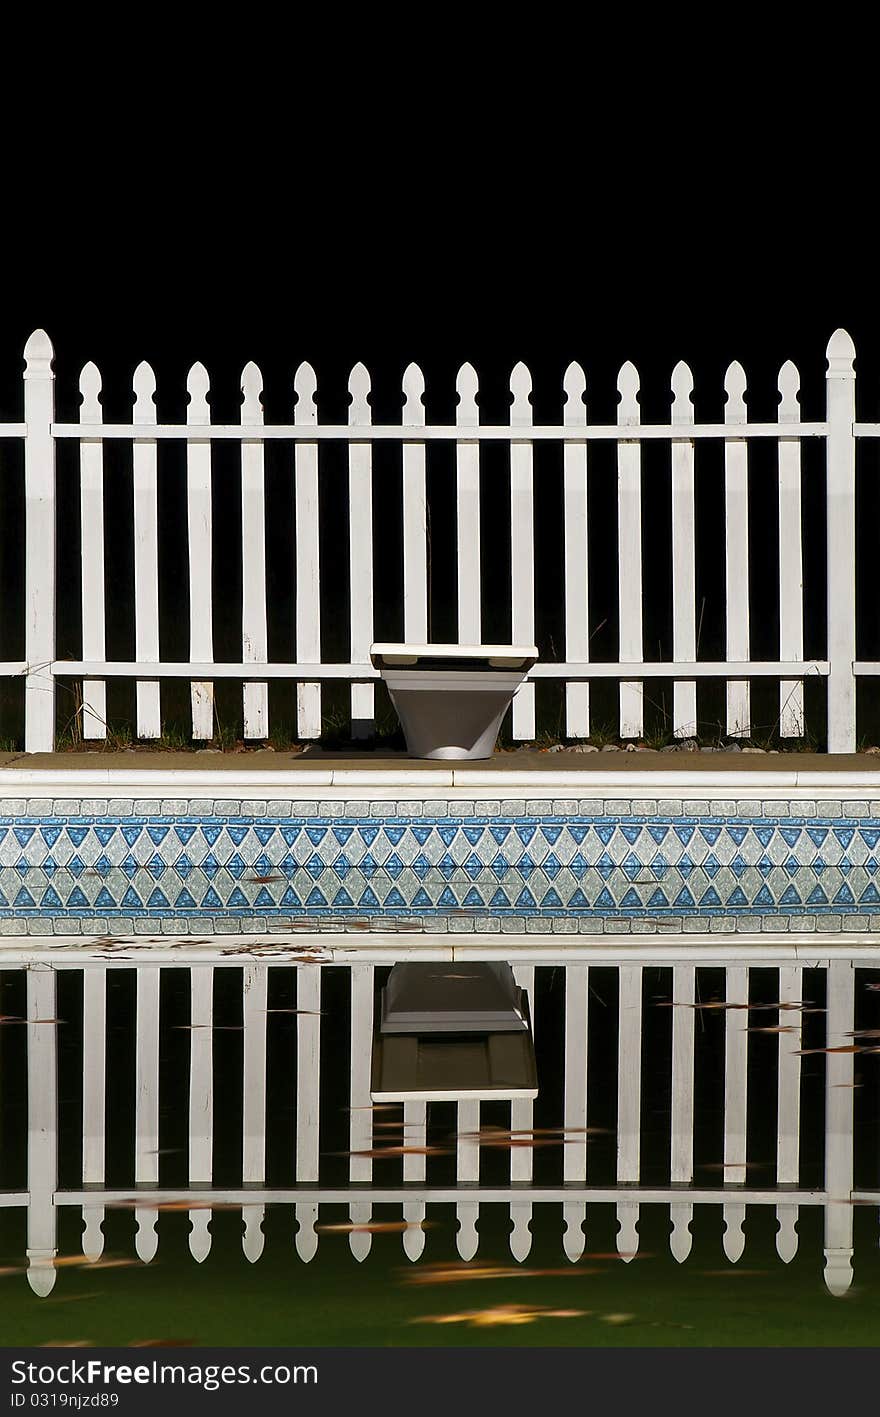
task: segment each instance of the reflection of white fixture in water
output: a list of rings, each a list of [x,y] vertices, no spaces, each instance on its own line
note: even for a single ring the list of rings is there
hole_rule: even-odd
[[[371,1087],[371,1101],[511,1100],[538,1096],[535,1059],[526,991],[517,987],[510,963],[405,962],[394,965],[382,995],[378,1024],[374,1036]]]
[[[536,647],[436,644],[431,645],[375,644],[371,648],[371,661],[380,671],[404,731],[408,752],[414,757],[433,759],[483,759],[491,757],[504,714],[514,695],[538,657]]]

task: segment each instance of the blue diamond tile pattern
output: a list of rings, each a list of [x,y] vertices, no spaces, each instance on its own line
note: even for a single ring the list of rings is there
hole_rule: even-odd
[[[0,931],[3,919],[104,919],[140,917],[350,919],[369,917],[529,916],[662,920],[674,916],[880,914],[876,851],[880,841],[880,820],[757,815],[733,820],[653,816],[505,816],[455,818],[408,817],[390,819],[357,818],[183,817],[66,818],[0,818]]]

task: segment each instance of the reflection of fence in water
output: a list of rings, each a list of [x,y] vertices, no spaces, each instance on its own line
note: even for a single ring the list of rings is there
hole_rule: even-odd
[[[480,1205],[501,1202],[510,1208],[512,1256],[522,1262],[532,1246],[530,1223],[535,1203],[562,1206],[565,1254],[574,1262],[585,1251],[588,1204],[616,1205],[618,1251],[625,1260],[638,1251],[640,1205],[669,1205],[671,1252],[680,1263],[690,1254],[695,1204],[722,1207],[725,1255],[734,1263],[744,1252],[746,1206],[775,1206],[778,1254],[788,1263],[797,1252],[799,1207],[824,1205],[825,1280],[832,1292],[842,1293],[852,1281],[853,1203],[880,1200],[880,1191],[854,1191],[854,1060],[853,1045],[857,964],[842,956],[821,967],[826,982],[824,1110],[824,1181],[820,1187],[803,1187],[801,1102],[803,1019],[798,1007],[760,1014],[761,1022],[780,1019],[776,1047],[775,1183],[746,1186],[750,1119],[748,1014],[736,1006],[723,1009],[723,1178],[715,1186],[695,1185],[695,1104],[702,970],[689,963],[671,963],[671,1047],[667,1094],[668,1178],[659,1185],[642,1181],[645,1129],[642,1083],[660,1059],[645,1046],[644,963],[617,967],[615,1176],[597,1185],[595,1159],[610,1138],[593,1134],[596,1088],[588,1089],[588,1036],[599,1004],[607,1017],[608,1002],[596,996],[587,962],[565,964],[561,1017],[536,1015],[536,976],[550,966],[516,965],[517,981],[529,990],[536,1034],[563,1024],[562,1071],[539,1067],[540,1100],[492,1104],[490,1115],[509,1117],[510,1131],[529,1134],[537,1104],[543,1122],[565,1128],[565,1143],[541,1155],[542,1182],[534,1182],[532,1146],[510,1148],[508,1177],[488,1183],[486,1174],[499,1168],[477,1136],[486,1104],[469,1100],[453,1104],[405,1103],[393,1111],[371,1111],[369,1095],[375,964],[360,962],[345,971],[350,981],[350,1064],[321,1079],[321,1028],[332,1027],[319,963],[296,965],[291,1064],[296,1058],[291,1133],[284,1140],[292,1171],[289,1185],[267,1185],[267,1101],[270,976],[284,967],[253,961],[240,970],[242,1058],[241,1185],[215,1185],[215,1061],[215,964],[189,969],[188,1076],[174,1089],[178,1102],[187,1096],[186,1184],[160,1185],[160,1028],[167,1026],[160,1007],[161,965],[147,964],[135,968],[133,1187],[107,1185],[108,1117],[107,966],[82,967],[82,1186],[59,1187],[59,1121],[57,1006],[59,969],[27,965],[27,1189],[0,1191],[0,1205],[27,1206],[28,1278],[36,1293],[47,1294],[54,1284],[58,1206],[82,1207],[84,1255],[101,1256],[106,1208],[129,1203],[136,1213],[135,1252],[146,1263],[157,1254],[160,1207],[191,1201],[189,1248],[199,1262],[211,1251],[210,1203],[242,1206],[244,1254],[253,1262],[261,1255],[266,1204],[292,1205],[296,1215],[296,1252],[308,1262],[318,1250],[319,1206],[347,1205],[352,1226],[369,1227],[375,1205],[401,1206],[403,1251],[414,1261],[423,1253],[429,1206],[455,1204],[458,1254],[466,1260],[478,1254]],[[424,1155],[434,1108],[456,1109],[454,1136],[454,1178],[440,1182],[435,1160]],[[349,1107],[347,1181],[329,1182],[328,1109]],[[372,1151],[400,1140],[376,1121],[402,1120],[407,1153],[379,1164],[398,1167],[399,1182],[376,1184]],[[778,1005],[795,1005],[804,999],[804,966],[785,962],[772,971]],[[733,961],[724,964],[724,1005],[749,1002],[749,966]],[[362,1261],[371,1251],[371,1231],[358,1228],[349,1232],[351,1252]],[[15,1070],[3,1068],[0,1080],[15,1084]]]

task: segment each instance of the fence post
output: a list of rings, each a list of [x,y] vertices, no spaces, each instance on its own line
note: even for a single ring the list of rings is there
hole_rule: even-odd
[[[853,430],[855,403],[854,343],[845,330],[837,329],[827,345],[826,402],[827,434],[827,653],[830,669],[828,684],[828,753],[854,752],[856,747],[856,698],[853,665],[856,655],[855,628],[855,440]]]
[[[51,426],[54,416],[53,345],[44,330],[37,330],[29,337],[24,350],[24,381],[26,533],[25,577],[26,620],[25,653],[28,669],[25,686],[25,751],[29,753],[54,749],[55,707],[55,681],[50,667],[55,657],[55,452]]]

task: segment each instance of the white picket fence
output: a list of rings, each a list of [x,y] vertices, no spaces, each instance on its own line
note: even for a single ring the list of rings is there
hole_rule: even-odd
[[[736,362],[726,371],[724,422],[696,423],[691,369],[679,362],[673,373],[671,424],[645,424],[639,410],[639,374],[630,362],[619,371],[617,423],[588,424],[585,374],[577,363],[565,370],[558,425],[536,425],[532,420],[530,371],[520,362],[512,371],[509,425],[480,424],[477,373],[467,364],[458,372],[455,425],[426,423],[424,376],[414,364],[403,375],[401,424],[371,423],[369,374],[361,363],[350,372],[348,424],[319,424],[314,370],[302,363],[292,383],[293,422],[268,426],[261,407],[262,372],[251,362],[243,369],[240,423],[211,424],[208,371],[199,363],[189,371],[186,424],[158,422],[155,374],[145,362],[135,370],[133,421],[120,424],[102,420],[101,374],[91,362],[81,372],[79,422],[55,422],[52,342],[38,330],[25,345],[24,422],[0,423],[0,438],[24,439],[26,489],[25,660],[0,662],[0,676],[25,675],[25,751],[47,751],[54,745],[56,681],[83,680],[83,734],[96,740],[106,736],[106,681],[117,676],[136,680],[136,737],[161,737],[160,681],[177,677],[191,682],[192,738],[214,736],[214,685],[221,676],[242,682],[244,736],[259,741],[269,734],[267,681],[280,678],[297,684],[297,736],[311,740],[321,733],[321,686],[331,679],[349,681],[353,734],[369,735],[374,724],[374,672],[368,654],[374,636],[373,447],[388,442],[402,447],[402,590],[404,639],[424,643],[428,632],[426,449],[431,443],[454,443],[457,522],[457,628],[459,642],[479,643],[487,587],[481,584],[480,535],[481,446],[499,441],[510,446],[511,640],[527,644],[535,640],[535,444],[550,441],[564,448],[564,660],[538,662],[513,702],[512,736],[525,741],[535,737],[535,680],[548,677],[565,684],[565,732],[572,739],[590,734],[590,682],[607,677],[619,682],[619,733],[625,738],[642,736],[646,680],[674,680],[673,726],[679,738],[695,733],[698,680],[726,681],[726,733],[733,737],[751,734],[750,681],[767,676],[779,682],[779,733],[794,738],[804,733],[804,677],[827,678],[828,751],[853,751],[856,744],[856,679],[880,673],[880,662],[856,662],[855,551],[855,455],[857,439],[880,437],[880,423],[855,422],[854,345],[840,329],[827,346],[827,401],[824,421],[804,422],[800,418],[798,369],[789,361],[779,371],[777,420],[763,423],[747,419],[745,370]],[[721,662],[698,660],[695,534],[695,445],[705,439],[724,442],[727,652]],[[748,589],[750,572],[748,474],[750,441],[770,439],[777,446],[779,517],[779,659],[751,659]],[[185,443],[190,625],[189,660],[181,663],[162,660],[159,631],[158,445],[166,439]],[[212,615],[212,444],[230,440],[240,446],[242,542],[241,661],[215,663]],[[590,445],[610,439],[618,449],[618,661],[591,663],[588,540]],[[269,439],[289,442],[295,516],[296,662],[268,662],[264,450]],[[105,650],[106,598],[118,592],[105,578],[104,448],[113,439],[133,445],[135,643],[132,661],[108,663]],[[646,658],[642,604],[657,589],[644,583],[642,545],[642,445],[649,440],[671,444],[672,661]],[[334,664],[321,661],[321,577],[335,572],[322,559],[319,514],[320,448],[334,442],[348,447],[350,660]],[[78,443],[81,474],[82,570],[82,660],[59,660],[56,635],[55,453],[60,439]],[[801,447],[804,439],[824,439],[827,471],[827,651],[825,660],[804,660]]]
[[[425,1252],[425,1222],[438,1206],[455,1206],[458,1254],[466,1261],[478,1255],[480,1206],[501,1203],[510,1209],[510,1254],[520,1263],[531,1253],[533,1208],[553,1203],[563,1211],[565,1255],[575,1263],[585,1252],[591,1206],[616,1206],[618,1252],[625,1261],[638,1253],[640,1206],[668,1206],[671,1254],[681,1263],[690,1255],[695,1205],[721,1207],[725,1256],[736,1263],[744,1251],[747,1206],[775,1207],[778,1255],[788,1263],[797,1252],[799,1207],[824,1206],[825,1281],[832,1293],[843,1293],[852,1281],[853,1207],[860,1202],[880,1205],[880,1190],[854,1191],[854,1055],[851,1049],[859,976],[865,967],[880,968],[880,957],[826,961],[824,1125],[824,1182],[818,1189],[802,1186],[802,1014],[798,1006],[778,1010],[787,1030],[777,1035],[775,1179],[757,1188],[747,1183],[749,1102],[748,1090],[749,1016],[740,1006],[749,1001],[749,967],[728,951],[725,964],[723,1151],[714,1185],[695,1182],[695,1065],[699,967],[671,959],[671,1056],[668,1179],[659,1185],[642,1183],[642,1089],[658,1061],[643,1048],[643,964],[618,966],[617,1062],[603,1060],[601,1088],[616,1088],[615,1137],[596,1137],[588,1086],[588,1037],[595,1010],[588,963],[555,966],[564,970],[564,1070],[558,1089],[538,1074],[543,1119],[565,1130],[552,1184],[534,1184],[531,1146],[510,1149],[509,1182],[488,1185],[481,1177],[481,1102],[411,1103],[373,1113],[369,1092],[375,966],[368,957],[350,967],[350,1066],[347,1092],[322,1099],[321,1036],[325,1028],[338,1041],[337,1021],[326,1005],[320,963],[296,966],[294,1121],[285,1141],[291,1176],[286,1186],[267,1186],[267,1023],[271,965],[255,961],[243,967],[241,1010],[243,1025],[241,1184],[214,1185],[214,963],[191,967],[188,1086],[160,1096],[160,976],[163,965],[136,966],[134,1125],[129,1115],[126,1146],[133,1145],[133,1186],[107,1187],[107,982],[114,966],[91,964],[82,971],[82,1185],[63,1189],[58,1184],[59,1103],[56,969],[45,964],[23,965],[27,972],[27,1190],[0,1192],[0,1206],[27,1206],[28,1278],[36,1293],[47,1294],[55,1282],[59,1207],[82,1208],[84,1255],[94,1259],[103,1252],[106,1209],[127,1206],[136,1218],[135,1250],[144,1263],[157,1255],[161,1206],[190,1206],[189,1249],[200,1262],[211,1250],[211,1205],[241,1207],[243,1254],[255,1262],[263,1251],[265,1206],[290,1206],[297,1221],[295,1248],[304,1262],[316,1256],[322,1207],[347,1205],[352,1227],[369,1227],[374,1206],[400,1206],[403,1252],[414,1262]],[[188,1107],[187,1185],[159,1186],[160,1105]],[[422,1155],[435,1107],[454,1108],[455,1183],[438,1184],[430,1175],[435,1163]],[[322,1112],[348,1108],[348,1184],[327,1185]],[[400,1141],[386,1126],[396,1114],[411,1153],[381,1165],[398,1167],[398,1183],[375,1185],[370,1150]],[[782,963],[778,967],[778,1005],[800,1005],[820,969]],[[600,1144],[616,1146],[616,1180],[590,1183],[591,1155]],[[504,1105],[511,1130],[528,1135],[534,1126],[535,1102],[518,1100]],[[529,991],[536,1039],[548,1021],[536,1009],[536,970],[549,966],[518,964],[517,981]],[[351,1254],[364,1261],[372,1246],[369,1228],[350,1229]]]

